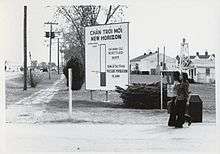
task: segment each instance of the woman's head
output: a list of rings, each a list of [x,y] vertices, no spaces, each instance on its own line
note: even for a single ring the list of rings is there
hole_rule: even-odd
[[[179,81],[180,83],[180,72],[177,71],[173,73],[173,80],[175,81]]]
[[[181,76],[183,82],[184,80],[184,82],[188,80],[188,76],[187,73],[182,73]]]
[[[180,74],[177,70],[175,73],[174,71],[173,78],[174,76],[174,81],[180,81]]]

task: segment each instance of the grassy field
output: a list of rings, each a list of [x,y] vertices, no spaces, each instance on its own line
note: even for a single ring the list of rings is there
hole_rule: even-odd
[[[190,84],[190,90],[192,93],[193,94],[198,94],[202,100],[203,102],[203,109],[207,111],[215,112],[216,105],[215,92],[215,84]],[[160,81],[160,76],[154,75],[131,75],[131,77],[130,78],[132,83],[150,83]]]
[[[8,80],[4,81],[6,82],[6,89],[5,87],[6,93],[6,104],[13,104],[16,102],[17,102],[22,99],[27,97],[36,92],[43,89],[48,88],[48,86],[53,84],[56,80],[60,78],[60,74],[59,76],[56,72],[52,72],[51,75],[51,80],[48,79],[48,73],[44,72],[41,72],[41,76],[42,78],[39,84],[34,88],[31,88],[28,84],[28,87],[26,91],[23,90],[23,82],[22,75],[19,75],[18,77]]]
[[[109,102],[105,102],[105,91],[94,91],[92,101],[91,98],[90,91],[87,91],[84,84],[81,90],[73,91],[73,98],[72,123],[98,123],[121,124],[153,124],[168,120],[168,115],[166,110],[152,110],[130,109],[125,108],[122,101],[117,92],[111,91],[109,92],[109,96],[108,98]],[[68,87],[66,87],[66,78],[56,84],[57,91],[53,95],[49,102],[45,103],[44,104],[44,100],[38,100],[38,104],[32,104],[31,106],[25,105],[10,106],[10,111],[8,108],[8,118],[9,122],[26,122],[35,123],[56,122],[54,123],[71,122],[68,119]],[[208,84],[192,84],[190,85],[192,93],[200,94],[203,104],[203,121],[206,123],[211,123],[215,122],[215,86]],[[55,81],[60,76],[53,74],[55,75],[50,82],[47,78],[47,74],[45,74],[45,79],[35,88],[30,88],[24,92],[22,88],[22,80],[18,78],[8,81],[6,90],[7,91],[7,103],[12,104],[21,99],[31,95],[33,93],[45,88],[45,89]],[[146,78],[148,76],[131,76],[133,83],[143,81],[141,82],[149,81],[146,83],[156,82],[157,77]],[[12,117],[12,113],[19,113],[16,115]]]
[[[81,90],[75,91],[73,91],[73,108],[76,107],[99,107],[122,108],[122,100],[117,92],[111,91],[109,92],[109,96],[108,98],[110,102],[104,102],[105,98],[105,91],[94,91],[93,94],[93,100],[90,99],[91,96],[89,91],[85,90],[85,84],[84,84]],[[213,113],[215,113],[215,85],[211,84],[191,84],[190,87],[192,94],[199,94],[203,102],[203,108],[205,111],[209,111]],[[68,106],[68,89],[65,84],[65,80],[62,80],[64,81],[59,84],[58,85],[60,90],[54,96],[48,105],[48,110],[59,110],[66,109]],[[145,75],[131,75],[131,82],[134,83],[139,83],[137,82],[144,83],[149,83],[156,82],[160,80],[160,76],[149,76],[149,78]]]
[[[215,84],[191,84],[190,86],[192,94],[198,94],[203,102],[203,109],[207,111],[215,111],[216,109],[216,100],[215,93],[216,95],[215,88]]]
[[[199,95],[203,102],[203,109],[206,110],[215,111],[215,105],[216,107],[215,100],[215,85],[213,84],[190,84],[190,89],[193,95],[194,94],[199,94]],[[88,106],[82,102],[85,101],[90,101],[92,102],[90,99],[90,92],[86,90],[85,89],[85,83],[80,91],[73,91],[73,100],[76,101],[81,102],[82,106]],[[137,75],[131,75],[130,79],[132,83],[150,83],[160,81],[160,77],[158,76]],[[62,83],[58,85],[60,88],[59,92],[55,95],[52,101],[52,102],[56,102],[62,99],[61,103],[64,102],[62,103],[68,102],[68,89],[65,84],[64,80]],[[93,102],[101,102],[101,104],[107,105],[105,104],[103,102],[105,100],[105,91],[94,91],[93,94]],[[110,91],[109,94],[109,100],[111,103],[108,103],[111,106],[112,103],[115,104],[122,104],[122,101],[118,94],[119,93],[113,92],[115,91]],[[90,106],[91,102],[89,105]]]
[[[42,72],[42,79],[40,83],[34,88],[30,88],[32,87],[28,86],[28,90],[26,91],[23,90],[23,82],[21,74],[19,77],[8,80],[6,80],[6,104],[12,104],[26,97],[27,97],[36,92],[43,89],[48,88],[48,86],[53,84],[60,76],[56,72],[52,72],[51,76],[52,76],[51,80],[48,79],[48,73]],[[98,107],[109,106],[111,107],[116,105],[117,106],[122,104],[122,101],[117,92],[111,91],[109,92],[109,96],[108,98],[110,102],[104,102],[106,98],[105,97],[105,91],[93,91],[93,100],[90,99],[91,95],[89,90],[88,92],[85,88],[85,83],[80,91],[73,91],[73,100],[78,102],[77,104],[73,104],[73,105],[89,107],[94,105]],[[213,84],[191,84],[190,87],[192,94],[199,94],[199,95],[203,102],[203,109],[206,110],[215,111],[215,85]],[[58,85],[60,90],[59,91],[53,98],[51,101],[50,105],[53,106],[66,106],[68,101],[68,89],[65,84],[66,80],[64,80],[59,84]],[[160,76],[144,75],[131,75],[130,78],[131,83],[150,83],[160,81]]]

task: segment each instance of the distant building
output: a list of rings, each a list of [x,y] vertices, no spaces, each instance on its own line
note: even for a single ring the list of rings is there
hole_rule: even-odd
[[[214,83],[215,81],[215,54],[211,54],[211,55],[206,51],[204,55],[200,55],[198,51],[195,56],[190,56],[190,60],[193,62],[190,64],[190,68],[188,74],[189,74],[189,78],[193,79],[195,82],[204,83]]]
[[[21,65],[17,64],[19,63],[9,61],[5,61],[5,71],[9,72],[13,72],[20,71]]]
[[[130,60],[130,65],[131,73],[136,73],[145,74],[154,75],[156,74],[156,70],[158,65],[158,56],[157,51],[155,52],[144,53],[143,55],[137,57]],[[176,65],[177,61],[176,59],[166,55],[165,58],[165,68],[171,70],[176,70]],[[159,53],[159,67],[162,69],[163,54],[161,53]]]

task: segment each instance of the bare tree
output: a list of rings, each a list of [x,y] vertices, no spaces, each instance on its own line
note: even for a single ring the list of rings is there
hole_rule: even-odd
[[[57,10],[57,16],[61,15],[61,17],[64,17],[66,26],[62,28],[62,32],[64,40],[63,48],[67,48],[63,52],[68,55],[64,57],[68,59],[65,60],[68,60],[71,56],[69,55],[73,55],[80,56],[79,57],[84,65],[85,61],[85,54],[84,37],[85,39],[84,31],[84,27],[87,26],[93,26],[99,24],[98,19],[101,18],[105,21],[101,24],[108,24],[113,18],[117,11],[120,12],[122,15],[122,9],[118,11],[119,9],[124,7],[126,6],[119,6],[121,5],[116,6],[112,6],[112,5],[107,8],[101,7],[102,6],[88,5],[81,5],[79,6],[59,6]]]

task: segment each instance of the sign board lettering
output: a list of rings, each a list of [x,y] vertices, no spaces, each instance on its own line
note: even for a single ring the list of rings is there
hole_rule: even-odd
[[[86,70],[86,90],[115,90],[116,85],[124,88],[128,85],[129,81],[129,58],[128,29],[128,23],[115,23],[117,24],[100,25],[88,27],[85,28],[85,52],[86,62],[85,66]]]

